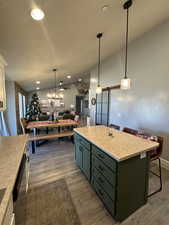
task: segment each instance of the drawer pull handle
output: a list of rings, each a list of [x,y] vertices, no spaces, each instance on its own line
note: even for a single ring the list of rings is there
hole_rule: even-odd
[[[104,180],[100,177],[99,176],[99,181],[102,183],[104,183]]]
[[[102,191],[101,190],[100,188],[99,190],[98,190],[101,196],[103,196],[104,195]]]
[[[98,168],[102,171],[104,171],[104,168],[103,167],[99,165],[99,167]]]
[[[98,154],[98,156],[103,159],[104,159],[104,156],[102,154]]]

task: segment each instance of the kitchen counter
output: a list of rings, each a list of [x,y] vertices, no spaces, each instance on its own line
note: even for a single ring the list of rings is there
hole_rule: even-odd
[[[120,221],[124,220],[138,209],[147,203],[148,197],[148,187],[150,156],[149,151],[158,147],[158,143],[140,138],[114,129],[111,129],[113,136],[108,136],[110,128],[103,126],[93,126],[89,127],[78,128],[74,129],[75,133],[75,159],[77,165],[91,184],[96,193],[115,220]]]
[[[11,197],[13,189],[16,179],[19,168],[25,148],[27,141],[27,135],[19,135],[21,136],[5,137],[0,137],[0,189],[6,189],[2,200],[0,204],[0,225],[3,223],[3,220],[7,209],[8,203]]]
[[[126,160],[127,159],[138,155],[144,152],[150,151],[150,150],[154,149],[160,145],[156,142],[155,142],[148,140],[120,131],[111,128],[113,135],[113,137],[108,135],[110,128],[103,126],[91,126],[87,127],[77,128],[73,130],[82,136],[102,150],[118,161]]]

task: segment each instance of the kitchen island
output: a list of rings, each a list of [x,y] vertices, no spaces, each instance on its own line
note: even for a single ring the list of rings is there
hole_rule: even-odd
[[[2,194],[0,204],[0,225],[11,225],[15,224],[15,218],[13,206],[13,193],[14,185],[15,185],[23,155],[26,151],[27,137],[27,135],[19,135],[21,136],[5,137],[0,137],[0,189]]]
[[[150,161],[149,152],[159,146],[158,143],[147,140],[113,129],[111,129],[113,136],[108,136],[110,128],[103,126],[93,126],[89,127],[78,128],[74,129],[75,133],[75,155],[76,163],[89,181],[97,194],[115,220],[122,221],[147,202],[148,188],[149,160]]]

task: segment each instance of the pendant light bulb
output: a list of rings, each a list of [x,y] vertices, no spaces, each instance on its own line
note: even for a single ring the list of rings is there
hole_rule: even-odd
[[[97,86],[96,90],[96,94],[101,94],[102,92],[102,90],[101,86]]]
[[[130,89],[131,87],[131,79],[127,78],[123,78],[121,81],[121,89],[126,90]]]

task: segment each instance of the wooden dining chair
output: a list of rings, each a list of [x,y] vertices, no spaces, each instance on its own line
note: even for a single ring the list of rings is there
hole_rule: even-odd
[[[112,128],[117,129],[115,130],[120,130],[120,126],[114,124],[110,124],[109,127]]]
[[[123,133],[124,132],[134,135],[137,135],[138,133],[138,131],[137,130],[126,127],[124,127],[123,129]]]
[[[163,147],[163,137],[159,136],[157,136],[157,140],[154,140],[159,143],[159,147],[156,149],[151,151],[150,154],[150,162],[155,162],[153,161],[158,160],[158,174],[150,170],[150,174],[151,173],[157,177],[159,178],[160,186],[157,190],[149,194],[148,193],[148,197],[150,197],[155,194],[161,191],[162,189],[162,179],[161,166],[161,162],[160,157],[162,153]]]
[[[79,121],[79,117],[80,119],[79,115],[75,115],[74,120],[74,121],[78,123]]]
[[[24,134],[28,133],[26,127],[27,127],[27,123],[25,118],[20,118],[20,123],[22,130],[23,135]]]
[[[22,133],[24,134],[28,134],[29,132],[29,130],[27,130],[26,126],[27,128],[27,122],[25,118],[20,118],[20,124],[22,129]],[[31,143],[32,153],[35,153],[36,144],[35,141],[32,140]],[[31,136],[29,133],[28,139],[29,141],[31,137]]]

